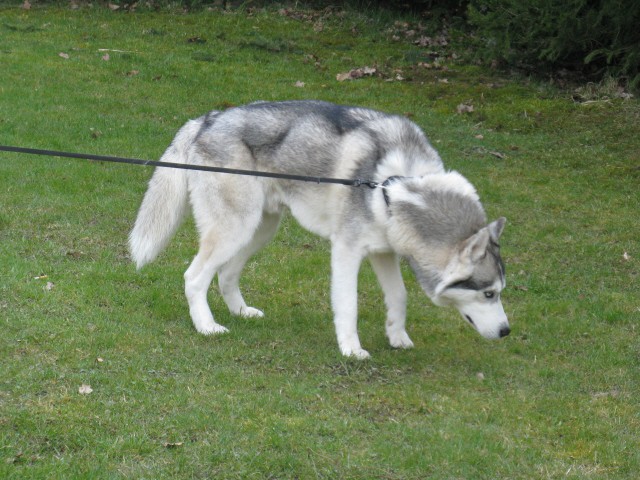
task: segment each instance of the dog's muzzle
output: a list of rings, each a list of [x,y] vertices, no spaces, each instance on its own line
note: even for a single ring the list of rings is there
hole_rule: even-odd
[[[502,324],[497,330],[489,328],[485,328],[487,326],[479,325],[467,314],[463,314],[464,318],[468,321],[468,323],[474,327],[483,337],[492,339],[503,338],[509,335],[511,332],[510,326],[506,323]]]
[[[500,338],[502,338],[507,336],[510,334],[511,330],[509,326],[505,326],[500,329],[499,334]]]

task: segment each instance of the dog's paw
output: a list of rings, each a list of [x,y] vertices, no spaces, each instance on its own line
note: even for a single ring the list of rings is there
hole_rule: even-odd
[[[363,360],[368,359],[371,357],[369,353],[365,350],[361,348],[356,348],[358,349],[343,349],[342,352],[343,355],[348,357],[353,358],[360,360]]]
[[[240,310],[239,314],[241,317],[248,318],[260,318],[264,317],[264,313],[260,310],[253,307],[252,307],[246,306],[248,307],[242,307]]]
[[[388,335],[390,345],[394,348],[408,349],[414,347],[413,343],[405,331],[397,332]]]
[[[196,327],[197,331],[201,334],[206,335],[216,335],[226,333],[230,331],[224,326],[217,324],[213,325],[209,325],[205,327]]]

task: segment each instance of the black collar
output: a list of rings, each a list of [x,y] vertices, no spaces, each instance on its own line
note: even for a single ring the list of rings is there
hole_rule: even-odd
[[[397,175],[393,176],[391,176],[384,181],[381,185],[382,190],[384,199],[387,206],[388,207],[390,206],[390,202],[388,194],[386,190],[386,188],[394,182],[405,177]]]

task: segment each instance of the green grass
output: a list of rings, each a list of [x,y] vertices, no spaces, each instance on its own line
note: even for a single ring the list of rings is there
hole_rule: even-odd
[[[638,208],[640,204],[640,107],[636,100],[605,99],[577,104],[570,93],[533,80],[507,77],[466,64],[447,61],[448,70],[417,68],[416,46],[391,39],[393,20],[374,13],[315,16],[300,20],[272,12],[114,13],[97,6],[78,9],[32,7],[30,11],[8,6],[0,9],[0,143],[157,159],[184,121],[212,109],[257,100],[315,98],[409,114],[425,130],[449,167],[459,170],[477,186],[490,216],[510,219],[502,241],[509,276],[504,301],[514,333],[501,342],[485,342],[453,312],[431,306],[408,272],[409,332],[417,347],[410,351],[392,351],[383,336],[384,306],[370,267],[362,267],[360,291],[360,337],[374,359],[362,363],[342,358],[336,346],[330,312],[328,244],[286,220],[274,242],[249,264],[243,282],[246,299],[266,312],[264,320],[231,317],[215,291],[209,297],[216,318],[232,332],[212,339],[195,334],[182,293],[182,275],[197,246],[193,224],[186,224],[160,259],[138,274],[128,259],[126,239],[151,171],[146,168],[9,154],[0,154],[0,478],[179,478],[508,479],[555,478],[633,479],[640,470],[640,331]],[[382,76],[337,83],[336,73],[375,64]],[[458,115],[455,107],[464,102],[475,105],[473,113]],[[92,385],[91,395],[77,393],[82,384]],[[406,80],[389,82],[399,69]],[[464,49],[452,42],[445,54]]]

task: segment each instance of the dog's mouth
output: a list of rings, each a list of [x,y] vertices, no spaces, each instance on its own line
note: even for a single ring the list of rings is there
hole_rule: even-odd
[[[511,329],[508,323],[501,324],[499,330],[495,332],[491,332],[488,336],[480,329],[478,327],[471,317],[465,313],[463,315],[467,322],[475,328],[483,337],[488,338],[503,338],[511,333]]]
[[[504,325],[499,330],[497,338],[503,338],[509,335],[511,331],[510,327],[508,325]],[[464,316],[467,321],[468,321],[470,325],[477,329],[476,325],[473,320],[470,316],[465,314]]]

